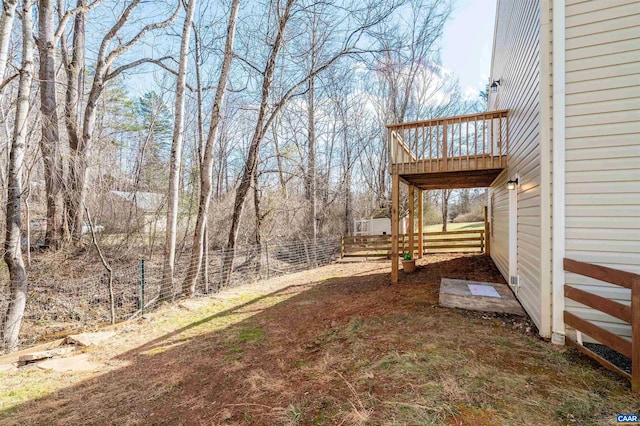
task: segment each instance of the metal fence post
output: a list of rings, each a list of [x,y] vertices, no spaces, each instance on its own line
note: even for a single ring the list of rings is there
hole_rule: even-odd
[[[310,269],[311,267],[310,247],[310,243],[307,241],[304,242],[304,243],[306,259],[307,261],[307,268]]]
[[[144,259],[140,259],[140,283],[141,305],[141,315],[144,315],[145,305],[145,270]]]
[[[224,249],[222,246],[220,249],[220,275],[218,289],[220,289],[224,280]]]

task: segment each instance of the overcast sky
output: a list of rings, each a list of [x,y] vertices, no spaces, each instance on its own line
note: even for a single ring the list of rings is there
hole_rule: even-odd
[[[453,72],[459,78],[462,90],[477,92],[484,89],[489,77],[492,49],[496,4],[496,0],[457,0],[450,21],[446,24],[442,47],[442,58],[443,66]]]

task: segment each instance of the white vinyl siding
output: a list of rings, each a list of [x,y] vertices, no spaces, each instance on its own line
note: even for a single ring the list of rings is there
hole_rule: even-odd
[[[640,1],[600,0],[586,2],[569,0],[566,5],[566,257],[640,274]],[[631,291],[567,273],[565,282],[609,298],[629,303]],[[611,317],[566,299],[566,309],[624,336],[630,336],[630,327]]]
[[[521,177],[518,195],[518,232],[517,272],[520,277],[520,286],[517,296],[523,306],[543,335],[548,336],[548,330],[541,329],[541,320],[540,237],[540,73],[540,3],[535,0],[512,1],[498,0],[491,76],[493,80],[501,79],[501,84],[496,94],[490,94],[490,109],[509,109],[509,151],[508,170],[503,173],[490,190],[494,197],[493,228],[491,255],[502,274],[509,280],[509,236],[508,231],[509,199],[506,181],[517,174]]]

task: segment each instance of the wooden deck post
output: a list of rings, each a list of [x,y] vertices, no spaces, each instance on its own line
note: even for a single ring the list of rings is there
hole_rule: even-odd
[[[408,205],[409,211],[407,231],[408,237],[408,247],[407,252],[410,253],[411,257],[414,258],[415,246],[415,188],[413,185],[409,185],[408,192]]]
[[[392,284],[396,284],[398,282],[399,268],[398,238],[399,218],[399,175],[393,173],[392,178],[392,190],[391,188],[392,196],[391,219],[392,251],[392,257],[391,261],[392,265],[391,280]]]
[[[631,360],[632,364],[632,392],[636,393],[640,392],[640,279],[637,278],[632,281],[632,299],[631,303],[632,315],[632,356]]]
[[[490,226],[488,218],[488,206],[484,206],[484,251],[486,256],[490,256]]]
[[[419,188],[417,192],[418,194],[418,257],[419,259],[423,258],[424,252],[424,247],[423,212],[423,190]]]

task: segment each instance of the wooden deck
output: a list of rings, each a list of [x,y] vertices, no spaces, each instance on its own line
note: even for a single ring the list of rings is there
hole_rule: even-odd
[[[448,172],[470,171],[481,170],[502,169],[506,168],[506,163],[507,159],[506,155],[501,156],[479,155],[480,156],[456,157],[444,159],[440,158],[433,158],[421,159],[411,162],[391,164],[391,173],[403,175]]]
[[[403,183],[425,190],[451,189],[468,188],[476,188],[489,187],[502,172],[503,168],[498,169],[474,170],[466,170],[451,172],[418,173],[410,174],[399,174],[400,178]]]
[[[408,123],[388,125],[390,173],[400,175],[404,182],[422,189],[446,189],[490,186],[501,171],[507,167],[508,149],[508,114],[506,110]]]
[[[418,222],[422,217],[422,191],[427,190],[490,187],[507,166],[509,152],[508,135],[508,110],[501,110],[482,113],[420,121],[387,125],[387,137],[389,161],[389,170],[392,176],[392,236],[391,240],[392,254],[392,283],[398,282],[398,268],[399,243],[398,232],[400,199],[399,194],[401,181],[409,187],[408,195],[409,219],[407,232],[409,237],[407,252],[414,253],[414,239],[415,197],[417,192],[418,210]],[[422,234],[417,237],[417,244],[422,245]],[[419,248],[419,257],[423,254]]]

